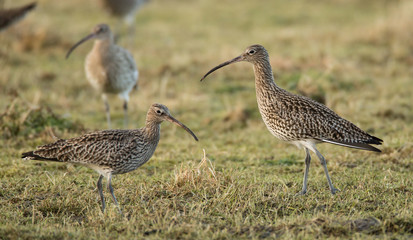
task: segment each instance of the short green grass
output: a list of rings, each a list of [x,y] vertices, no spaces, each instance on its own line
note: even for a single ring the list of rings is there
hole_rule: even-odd
[[[412,39],[413,5],[411,1],[360,0],[284,1],[153,0],[139,12],[136,21],[136,33],[133,39],[121,38],[119,44],[128,48],[134,55],[141,74],[139,90],[131,93],[130,114],[130,128],[142,127],[149,104],[157,102],[167,105],[174,116],[193,130],[201,140],[197,143],[184,131],[168,123],[163,123],[161,140],[152,159],[135,172],[114,177],[113,182],[116,195],[126,216],[121,218],[105,190],[108,204],[107,212],[102,214],[96,189],[97,173],[79,166],[20,160],[21,153],[52,141],[53,137],[70,138],[86,132],[107,128],[101,99],[87,83],[83,69],[84,59],[92,43],[79,47],[67,61],[64,54],[74,42],[86,35],[95,24],[105,22],[115,27],[117,22],[106,15],[95,1],[54,1],[40,0],[36,10],[12,28],[0,34],[0,239],[116,239],[234,239],[289,238],[311,239],[318,238],[393,239],[413,237],[413,116],[412,105],[413,43]],[[384,140],[381,154],[360,151],[329,145],[320,145],[319,149],[327,159],[333,182],[341,191],[334,196],[330,195],[323,170],[315,157],[311,165],[308,194],[300,198],[293,195],[301,189],[304,166],[304,152],[274,138],[265,128],[256,106],[253,73],[248,63],[240,63],[220,70],[200,84],[199,79],[212,67],[241,53],[245,47],[259,42],[268,49],[278,85],[290,91],[310,96],[324,103],[342,116]],[[116,127],[122,127],[122,101],[111,96],[113,122]],[[5,6],[19,5],[28,1],[5,1]]]

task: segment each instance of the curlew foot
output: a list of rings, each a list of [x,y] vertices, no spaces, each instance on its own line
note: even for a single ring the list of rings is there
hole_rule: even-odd
[[[305,190],[303,190],[295,194],[295,196],[302,196],[306,194],[308,192]]]
[[[339,191],[341,190],[335,188],[331,189],[331,194],[333,194],[333,195],[337,193],[337,192],[341,192]]]
[[[119,206],[118,204],[117,207],[117,208],[122,218],[123,217],[124,219],[125,216],[122,211],[120,207]]]

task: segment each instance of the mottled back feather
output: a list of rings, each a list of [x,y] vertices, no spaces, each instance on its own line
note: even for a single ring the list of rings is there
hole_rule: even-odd
[[[35,160],[47,160],[82,164],[89,165],[89,164],[103,166],[114,170],[114,174],[127,172],[135,169],[147,161],[152,155],[160,138],[154,139],[150,139],[143,133],[144,128],[135,130],[107,130],[90,133],[79,137],[66,140],[61,139],[56,142],[37,147],[35,151],[23,154],[23,157]],[[131,161],[137,162],[132,164]]]

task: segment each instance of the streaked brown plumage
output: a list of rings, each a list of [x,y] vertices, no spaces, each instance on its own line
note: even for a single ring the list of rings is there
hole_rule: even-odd
[[[134,170],[148,161],[154,153],[160,138],[160,124],[165,120],[169,121],[183,128],[194,137],[197,142],[198,140],[194,133],[187,127],[171,116],[167,107],[160,104],[153,104],[148,111],[146,121],[145,127],[133,130],[107,130],[89,133],[75,138],[65,140],[60,139],[53,143],[37,147],[36,150],[28,152],[22,154],[22,158],[33,160],[41,160],[62,162],[80,164],[93,169],[100,174],[97,186],[102,202],[102,212],[105,208],[105,202],[102,189],[102,180],[104,176],[108,182],[108,188],[115,203],[120,210],[111,185],[111,181],[112,175],[119,174],[123,174]]]
[[[124,126],[126,129],[128,124],[127,109],[128,109],[129,93],[137,83],[139,74],[134,60],[131,54],[126,50],[118,46],[114,43],[112,31],[111,33],[108,25],[104,24],[99,24],[93,28],[92,33],[82,39],[69,50],[66,56],[67,59],[73,50],[82,43],[90,39],[95,39],[94,46],[87,56],[85,63],[85,69],[87,78],[92,86],[94,88],[101,93],[105,104],[108,127],[111,128],[110,111],[109,103],[106,94],[118,94],[124,101]]]
[[[9,26],[15,23],[23,18],[29,11],[33,10],[36,6],[36,2],[34,2],[24,6],[8,9],[0,9],[0,31],[5,29]]]
[[[269,59],[269,55],[264,47],[260,45],[252,45],[246,49],[244,53],[237,57],[229,61],[223,63],[210,70],[201,80],[202,80],[211,73],[220,68],[235,62],[246,61],[252,63],[254,68],[256,93],[259,110],[264,122],[271,133],[278,138],[293,144],[300,148],[304,148],[306,152],[306,157],[305,161],[306,165],[302,190],[297,194],[301,195],[307,193],[307,183],[310,160],[309,150],[313,151],[319,158],[324,169],[332,195],[338,191],[332,184],[326,165],[326,161],[316,147],[317,143],[325,142],[358,149],[380,152],[380,150],[368,144],[381,144],[382,140],[367,133],[348,121],[342,118],[324,105],[317,102],[306,97],[293,94],[281,88],[275,84],[272,70]]]

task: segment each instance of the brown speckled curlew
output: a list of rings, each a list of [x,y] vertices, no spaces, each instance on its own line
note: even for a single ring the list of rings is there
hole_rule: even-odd
[[[113,175],[126,173],[136,169],[148,161],[154,153],[160,138],[160,124],[165,120],[169,121],[185,129],[197,141],[199,141],[192,131],[172,116],[166,106],[159,104],[153,104],[147,112],[146,123],[145,127],[133,130],[107,130],[89,133],[75,138],[65,140],[60,139],[53,143],[37,147],[36,150],[28,152],[22,154],[22,158],[32,160],[53,161],[80,164],[93,169],[100,174],[97,184],[98,191],[102,202],[102,210],[104,213],[105,207],[105,202],[102,189],[102,180],[104,176],[107,180],[107,186],[113,200],[121,213],[118,203],[113,192],[111,181]]]
[[[99,91],[102,95],[105,104],[108,127],[111,128],[110,111],[109,103],[106,94],[118,94],[124,101],[124,127],[127,128],[128,124],[127,110],[128,110],[129,93],[138,82],[138,72],[135,61],[130,53],[126,50],[114,44],[113,35],[108,25],[104,24],[99,24],[93,28],[92,33],[82,39],[69,50],[66,56],[67,59],[73,50],[82,43],[90,39],[95,39],[94,46],[87,56],[85,63],[85,69],[87,77],[92,87]]]
[[[230,64],[242,61],[252,62],[255,75],[255,82],[257,102],[261,116],[268,129],[273,135],[282,140],[293,144],[300,148],[304,148],[306,152],[305,162],[306,166],[304,174],[303,188],[297,195],[304,195],[307,191],[307,183],[310,161],[311,160],[309,150],[315,153],[323,166],[331,193],[334,194],[338,191],[332,184],[327,168],[325,159],[317,149],[315,144],[325,142],[347,147],[379,152],[380,150],[368,144],[375,144],[380,145],[382,140],[367,133],[356,126],[352,123],[342,118],[324,105],[306,97],[293,94],[281,88],[275,83],[268,53],[264,47],[260,45],[252,45],[247,48],[243,54],[229,61],[223,63],[210,70],[201,80],[201,81],[211,73],[218,69]]]

